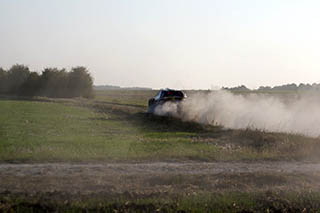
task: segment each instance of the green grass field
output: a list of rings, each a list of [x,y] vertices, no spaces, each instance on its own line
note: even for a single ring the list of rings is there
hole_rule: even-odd
[[[320,139],[285,133],[270,133],[259,130],[234,130],[191,122],[186,122],[173,118],[146,115],[147,100],[157,91],[96,91],[96,97],[91,100],[79,98],[75,99],[64,99],[0,97],[0,163],[70,163],[100,163],[179,162],[224,161],[233,162],[244,161],[250,163],[269,161],[276,164],[284,161],[319,162]],[[54,176],[37,174],[21,176],[17,175],[0,175],[3,181],[0,185],[0,211],[9,212],[32,212],[63,211],[75,212],[84,211],[125,212],[201,212],[205,211],[216,212],[274,212],[285,211],[289,212],[316,211],[320,208],[318,186],[314,187],[320,180],[316,174],[296,174],[259,172],[255,173],[207,175],[179,175],[129,176],[125,174],[118,177],[92,177],[88,173],[85,180],[76,174],[70,173],[70,176]],[[104,192],[87,194],[80,192],[69,194],[73,189],[71,184],[101,188],[98,181],[103,181],[119,190],[111,193],[107,186]],[[65,191],[57,190],[68,185],[69,189]],[[132,183],[126,188],[125,182]]]
[[[54,99],[38,98],[30,99],[4,98],[0,99],[0,162],[49,162],[102,161],[106,162],[123,161],[169,161],[190,160],[213,161],[254,160],[319,160],[320,139],[311,138],[283,133],[268,133],[257,130],[228,130],[215,126],[206,126],[190,122],[185,122],[173,118],[153,116],[147,116],[145,112],[148,98],[154,95],[155,91],[98,91],[94,100],[81,99]]]

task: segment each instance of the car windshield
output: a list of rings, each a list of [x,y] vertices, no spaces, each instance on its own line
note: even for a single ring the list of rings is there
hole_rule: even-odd
[[[164,91],[163,94],[162,98],[163,97],[179,97],[183,98],[184,96],[184,94],[180,91]]]

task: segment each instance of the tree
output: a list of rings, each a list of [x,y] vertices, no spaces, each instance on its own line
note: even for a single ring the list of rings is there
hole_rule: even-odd
[[[82,97],[89,98],[93,97],[93,80],[87,68],[81,66],[72,68],[70,72],[68,72],[64,69],[52,68],[46,68],[42,71],[41,75],[36,72],[30,72],[28,67],[24,65],[16,64],[6,71],[0,67],[0,94],[18,95],[27,96],[37,96],[35,95],[57,98],[61,98]]]
[[[273,89],[269,86],[260,86],[258,89],[258,91],[270,91]]]
[[[30,74],[29,68],[27,66],[18,64],[15,64],[9,69],[8,74],[8,88],[10,93],[13,94],[17,95],[18,94],[22,91],[20,91],[22,85],[28,78]]]
[[[86,67],[79,66],[71,69],[71,71],[69,74],[68,89],[70,97],[79,97],[92,98],[93,96],[93,80],[91,76]]]
[[[7,93],[8,89],[8,75],[7,71],[6,71],[2,68],[0,66],[0,94],[4,94]]]
[[[68,93],[67,89],[68,83],[68,76],[69,74],[64,70],[66,69],[50,68],[45,68],[43,72],[42,73],[40,83],[41,87],[41,95],[43,95],[49,97],[66,97],[67,92]]]
[[[26,80],[21,86],[19,91],[19,95],[28,96],[34,96],[39,95],[40,83],[40,75],[36,72],[31,72]]]

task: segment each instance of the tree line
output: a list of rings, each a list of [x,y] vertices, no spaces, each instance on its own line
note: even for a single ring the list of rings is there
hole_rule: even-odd
[[[56,68],[46,68],[40,73],[30,70],[28,66],[20,64],[14,64],[10,69],[6,70],[0,67],[0,94],[5,95],[30,96],[42,96],[56,98],[66,98],[79,97],[92,98],[94,94],[93,91],[93,80],[87,68],[82,66],[74,67],[69,71],[63,68],[62,69]]]
[[[315,83],[311,84],[304,84],[302,83],[298,85],[294,83],[290,84],[288,84],[277,86],[272,87],[268,86],[261,86],[257,89],[250,89],[245,86],[246,85],[242,85],[235,87],[230,87],[232,88],[226,87],[221,88],[227,90],[232,91],[237,91],[248,92],[252,91],[265,92],[269,92],[276,91],[274,92],[281,91],[311,91],[317,90],[315,91],[320,91],[320,84]]]

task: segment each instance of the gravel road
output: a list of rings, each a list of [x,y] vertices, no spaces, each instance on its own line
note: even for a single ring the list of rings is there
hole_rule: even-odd
[[[5,191],[23,193],[53,192],[79,194],[107,193],[112,194],[130,193],[148,195],[158,193],[183,193],[215,191],[250,191],[287,190],[299,190],[304,189],[320,191],[320,163],[292,162],[257,162],[253,163],[241,162],[155,162],[151,163],[56,163],[34,164],[0,164],[0,193]]]
[[[260,172],[293,173],[311,173],[320,172],[320,163],[283,162],[262,162],[254,163],[236,162],[232,163],[228,162],[189,162],[185,163],[161,162],[156,162],[154,163],[96,163],[82,164],[60,163],[32,164],[0,164],[0,175],[31,176],[45,175],[56,176],[84,175],[95,176],[106,174],[121,175],[142,175],[151,174],[155,175],[168,174],[213,174],[254,173]]]

